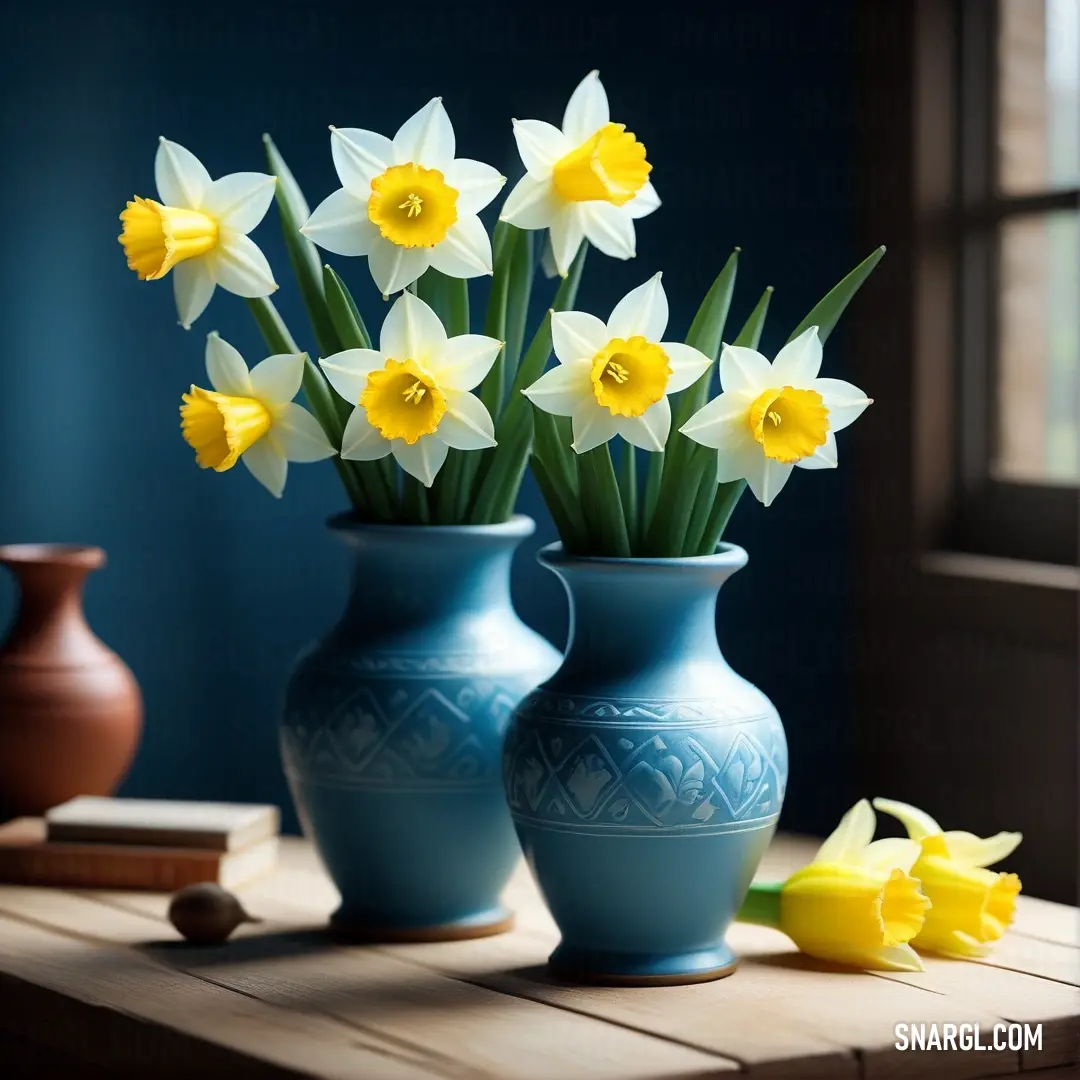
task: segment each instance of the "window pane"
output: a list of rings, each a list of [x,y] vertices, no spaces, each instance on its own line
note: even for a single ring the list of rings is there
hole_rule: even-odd
[[[1080,0],[1000,0],[998,55],[998,173],[1001,190],[1009,195],[1080,185]]]
[[[1001,227],[1000,240],[999,353],[997,449],[992,471],[999,479],[1025,482],[1076,483],[1080,478],[1080,286],[1080,215],[1071,211],[1006,220]]]

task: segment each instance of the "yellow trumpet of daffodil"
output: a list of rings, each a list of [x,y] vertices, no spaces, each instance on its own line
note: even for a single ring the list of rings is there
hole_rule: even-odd
[[[967,832],[956,831],[944,832],[934,819],[920,809],[901,802],[876,797],[874,807],[897,818],[905,827],[911,839],[918,842],[922,850],[911,871],[920,881],[933,906],[913,944],[921,950],[962,957],[986,956],[992,942],[1001,937],[1013,918],[1016,898],[1022,885],[1016,874],[991,871],[985,868],[1008,856],[1021,843],[1021,833],[1001,832],[989,838],[981,838]]]
[[[909,872],[921,850],[913,840],[887,839],[872,842],[876,818],[868,801],[861,800],[845,814],[835,831],[825,840],[812,862],[778,885],[753,885],[737,919],[780,928],[806,954],[821,959],[868,969],[922,971],[922,963],[909,943],[922,930],[930,902]]]

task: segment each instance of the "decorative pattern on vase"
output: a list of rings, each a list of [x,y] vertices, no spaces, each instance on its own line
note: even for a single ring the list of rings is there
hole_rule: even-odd
[[[499,786],[500,740],[507,727],[518,694],[489,678],[370,678],[352,673],[373,672],[363,657],[344,674],[319,670],[309,671],[289,695],[281,735],[285,766],[292,777],[326,786],[404,790],[469,790]],[[383,671],[396,672],[407,670],[395,662],[398,658],[373,657],[372,661],[387,661]],[[439,662],[455,657],[403,658]],[[435,664],[430,670],[448,670]]]
[[[747,700],[650,701],[644,702],[573,698],[538,690],[522,703],[504,751],[504,781],[512,814],[522,824],[561,830],[652,836],[698,834],[767,827],[778,819],[787,777],[787,747],[780,719],[764,697],[748,686]]]

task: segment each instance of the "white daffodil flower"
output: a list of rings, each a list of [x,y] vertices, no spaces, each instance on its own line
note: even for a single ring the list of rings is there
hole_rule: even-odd
[[[652,213],[661,203],[648,177],[652,167],[646,159],[646,149],[624,125],[610,122],[608,98],[596,70],[592,72],[577,86],[565,110],[562,129],[541,120],[513,120],[516,143],[527,172],[510,193],[501,213],[501,219],[524,230],[549,229],[554,260],[560,274],[565,277],[584,238],[612,258],[629,259],[637,253],[634,220]]]
[[[822,359],[822,346],[815,325],[784,346],[772,362],[751,348],[724,345],[718,369],[723,392],[691,417],[680,430],[694,441],[718,450],[719,483],[745,478],[755,497],[766,506],[770,505],[787,481],[795,466],[806,469],[824,469],[838,466],[835,433],[851,424],[873,400],[848,381],[818,377]]]
[[[129,268],[136,271],[140,280],[156,280],[173,271],[174,291],[180,323],[186,330],[207,307],[217,284],[237,295],[250,298],[266,296],[278,289],[267,259],[248,235],[262,220],[274,197],[276,177],[252,172],[230,174],[212,181],[205,167],[189,149],[161,137],[155,160],[155,178],[159,201],[136,196],[119,216],[124,228],[118,239],[124,248]]]
[[[288,462],[306,463],[325,459],[336,453],[315,418],[293,400],[301,386],[306,358],[305,353],[272,355],[249,371],[239,352],[213,332],[207,337],[206,366],[212,392],[193,385],[180,407],[182,436],[195,451],[198,466],[221,472],[231,469],[238,459],[271,494],[280,498],[285,487]]]
[[[371,275],[384,297],[403,289],[431,267],[451,277],[465,279],[492,273],[491,241],[477,214],[492,201],[506,180],[495,169],[478,161],[455,157],[455,132],[440,98],[434,98],[401,127],[392,140],[369,130],[331,127],[331,149],[336,170],[343,187],[321,202],[300,231],[320,247],[340,255],[368,256]]]
[[[708,370],[712,361],[698,350],[682,343],[659,341],[666,329],[669,315],[668,303],[659,273],[629,293],[616,305],[606,324],[595,316],[577,311],[556,312],[551,315],[553,349],[560,363],[523,391],[538,408],[550,413],[572,417],[573,449],[580,455],[619,434],[629,443],[649,451],[663,451],[670,430],[671,412],[667,395],[687,388]]]
[[[320,365],[334,389],[355,407],[345,428],[341,457],[354,460],[376,460],[391,453],[404,470],[430,488],[450,449],[475,450],[496,445],[493,421],[484,404],[470,391],[483,380],[502,348],[500,340],[467,333],[450,339],[436,313],[415,295],[405,292],[394,302],[381,328],[380,349],[350,349],[320,360]]]

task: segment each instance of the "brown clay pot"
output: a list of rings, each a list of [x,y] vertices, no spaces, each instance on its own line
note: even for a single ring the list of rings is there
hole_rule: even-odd
[[[125,664],[93,634],[83,615],[82,590],[86,574],[105,565],[105,554],[100,548],[62,545],[14,545],[0,547],[0,563],[13,573],[22,589],[19,610],[7,639],[0,648],[0,811],[13,815],[36,815],[77,795],[106,795],[112,793],[132,761],[141,733],[143,706],[138,684]]]

